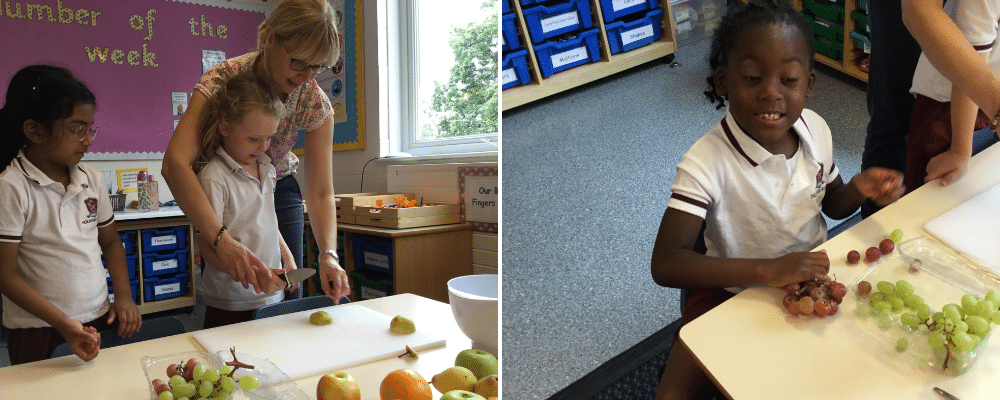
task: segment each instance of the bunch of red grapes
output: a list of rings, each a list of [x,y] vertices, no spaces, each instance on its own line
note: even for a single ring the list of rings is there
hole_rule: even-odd
[[[782,299],[782,304],[792,316],[815,314],[819,316],[831,316],[837,313],[839,306],[847,292],[846,286],[829,277],[811,280],[785,285],[786,296]]]

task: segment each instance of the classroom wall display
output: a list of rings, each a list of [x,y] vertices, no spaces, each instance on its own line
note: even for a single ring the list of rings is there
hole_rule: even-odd
[[[28,65],[42,63],[66,67],[87,84],[98,98],[94,124],[102,129],[85,158],[91,160],[122,160],[162,158],[178,115],[179,93],[191,93],[202,74],[202,49],[222,51],[233,57],[255,50],[257,26],[264,20],[266,8],[250,4],[219,2],[212,4],[203,0],[30,0],[26,1],[4,1],[0,10],[0,37],[4,38],[0,71],[0,87],[5,92],[10,79],[17,70]]]
[[[458,170],[459,188],[460,218],[461,223],[472,225],[475,230],[490,233],[498,233],[499,200],[498,167],[463,167]]]
[[[341,54],[338,61],[332,69],[321,74],[315,78],[318,84],[330,99],[333,109],[334,128],[333,151],[365,150],[364,67],[364,11],[363,0],[328,0],[335,12],[341,38],[340,42]],[[292,147],[292,152],[297,155],[304,155],[304,131],[300,130],[296,144]]]

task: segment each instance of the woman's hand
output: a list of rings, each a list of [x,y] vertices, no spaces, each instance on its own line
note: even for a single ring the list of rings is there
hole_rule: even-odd
[[[122,337],[129,337],[140,330],[142,322],[142,317],[136,305],[130,297],[121,296],[116,299],[111,308],[107,322],[109,324],[113,323],[116,318],[118,319],[118,335]]]
[[[335,304],[339,304],[341,297],[346,296],[350,294],[350,287],[346,271],[344,271],[335,258],[328,254],[320,254],[320,276],[324,293],[328,296],[334,299]]]

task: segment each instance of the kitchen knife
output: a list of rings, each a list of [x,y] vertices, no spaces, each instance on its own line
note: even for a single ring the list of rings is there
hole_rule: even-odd
[[[285,272],[285,273],[280,275],[286,283],[286,288],[290,287],[294,285],[298,284],[307,279],[316,273],[316,270],[311,268],[300,268]]]

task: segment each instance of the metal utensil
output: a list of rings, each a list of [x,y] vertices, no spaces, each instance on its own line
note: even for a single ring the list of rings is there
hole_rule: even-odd
[[[288,271],[280,275],[286,283],[286,288],[290,287],[294,285],[298,284],[307,279],[316,273],[316,270],[311,268],[301,268]]]
[[[960,400],[957,397],[940,388],[936,387],[934,387],[934,391],[944,398],[948,400]]]

